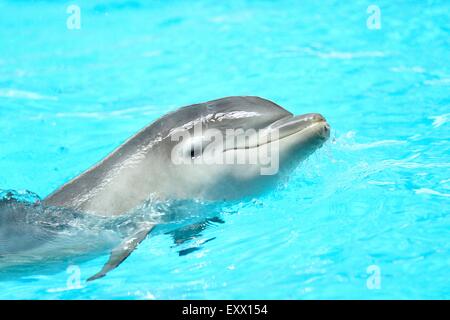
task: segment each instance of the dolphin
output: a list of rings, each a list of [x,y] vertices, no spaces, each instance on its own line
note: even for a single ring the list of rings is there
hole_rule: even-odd
[[[272,189],[280,178],[288,174],[303,160],[323,145],[330,135],[330,127],[324,117],[316,112],[296,116],[282,107],[266,99],[252,96],[233,96],[183,107],[158,119],[127,140],[102,160],[46,197],[41,204],[46,208],[59,208],[97,219],[103,222],[129,217],[138,208],[145,208],[146,203],[163,203],[170,200],[223,201],[257,196]],[[131,231],[127,231],[113,250],[102,270],[87,280],[93,280],[104,276],[126,259],[157,225],[177,220],[184,210],[176,210],[177,214],[166,210],[164,214],[141,219],[133,224]],[[267,172],[271,160],[276,160],[276,166]]]

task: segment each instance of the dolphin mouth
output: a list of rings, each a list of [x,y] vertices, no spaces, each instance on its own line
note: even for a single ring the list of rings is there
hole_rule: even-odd
[[[278,140],[279,141],[292,135],[312,130],[314,130],[316,134],[313,133],[318,139],[324,142],[330,137],[330,127],[325,118],[321,114],[315,113],[306,114],[295,116],[288,116],[280,119],[272,123],[261,132],[263,133],[254,135],[242,144],[231,148],[225,148],[224,152],[230,149],[238,150],[239,149],[247,149],[256,148],[261,146]]]
[[[315,126],[319,127],[318,133],[320,137],[324,138],[325,140],[328,139],[330,132],[330,127],[325,118],[321,114],[315,113],[310,113],[301,115],[283,118],[274,122],[268,127],[269,133],[276,131],[278,131],[278,139],[280,140],[294,134],[302,132]]]

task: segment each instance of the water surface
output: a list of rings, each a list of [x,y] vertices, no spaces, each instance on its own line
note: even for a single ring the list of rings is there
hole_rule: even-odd
[[[81,30],[69,30],[66,25],[68,3],[61,1],[0,1],[0,189],[30,190],[43,197],[105,156],[128,137],[158,117],[178,107],[232,95],[258,95],[274,101],[294,113],[321,112],[332,126],[332,139],[271,194],[251,201],[231,205],[189,241],[176,246],[171,235],[161,234],[148,238],[124,263],[105,278],[88,284],[83,281],[98,270],[107,259],[106,255],[79,264],[82,287],[66,286],[73,272],[68,261],[52,274],[40,273],[39,268],[31,275],[0,281],[0,298],[63,299],[92,298],[170,299],[177,298],[271,298],[275,299],[346,298],[450,298],[450,161],[450,70],[448,62],[450,44],[449,5],[448,1],[376,1],[381,11],[381,30],[371,30],[366,27],[368,1],[314,1],[75,1],[81,9]],[[380,288],[372,288],[370,280],[372,265],[380,272]]]

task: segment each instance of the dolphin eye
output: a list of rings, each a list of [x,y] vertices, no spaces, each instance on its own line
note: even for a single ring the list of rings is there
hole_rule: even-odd
[[[184,150],[184,155],[185,157],[189,157],[192,159],[202,156],[204,149],[207,144],[205,140],[203,139],[192,139],[190,142],[185,145]]]
[[[201,146],[192,145],[189,152],[190,152],[190,156],[191,158],[195,158],[201,155],[202,153]]]

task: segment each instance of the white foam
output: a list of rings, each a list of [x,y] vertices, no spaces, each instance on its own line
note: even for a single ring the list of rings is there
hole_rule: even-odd
[[[5,89],[0,89],[0,97],[11,98],[23,99],[34,100],[57,100],[57,97],[49,96],[42,95],[38,93],[27,91],[13,89],[9,89],[3,88]]]
[[[417,194],[425,194],[441,196],[446,197],[450,197],[450,194],[444,193],[439,192],[431,189],[425,188],[419,188],[421,189],[416,189],[415,192]]]
[[[441,126],[449,121],[450,113],[449,113],[441,115],[428,117],[433,120],[432,126],[435,128],[437,128]]]
[[[430,80],[426,80],[423,82],[427,85],[436,86],[445,86],[450,85],[450,78],[443,78],[441,79]]]

